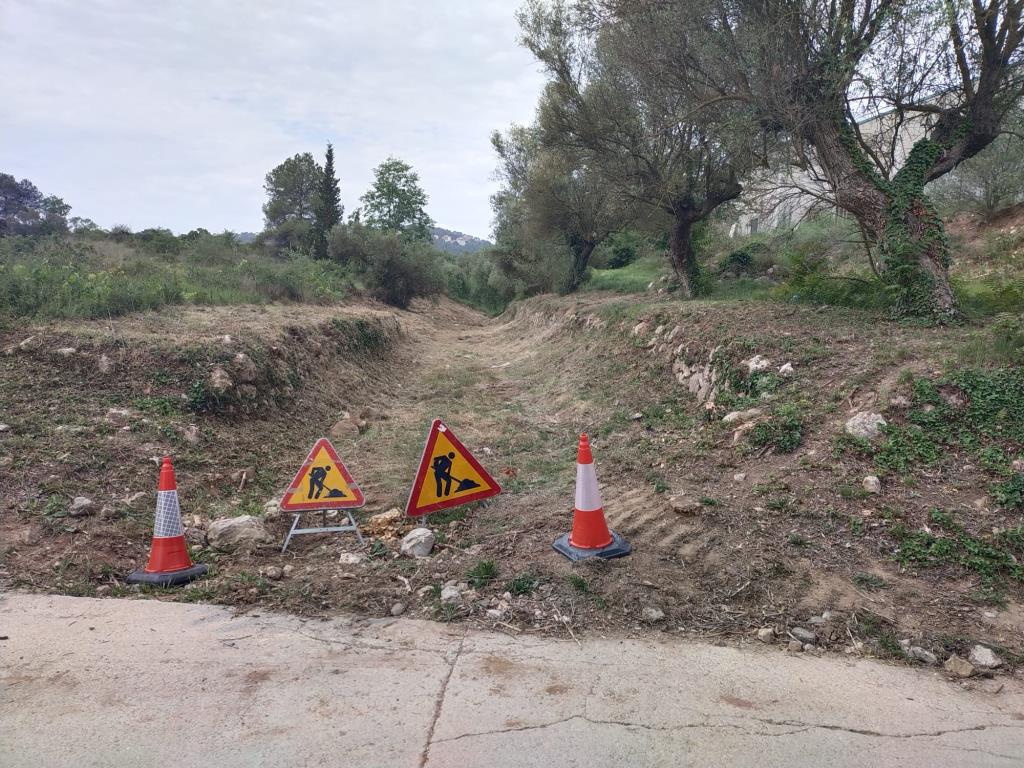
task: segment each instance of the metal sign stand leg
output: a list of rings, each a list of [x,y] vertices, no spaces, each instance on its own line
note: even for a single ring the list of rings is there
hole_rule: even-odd
[[[293,521],[281,551],[282,555],[286,551],[292,538],[296,535],[338,532],[354,532],[361,546],[364,544],[364,539],[355,520],[351,510],[344,510],[348,519],[349,525],[331,526],[326,526],[326,510],[322,510],[322,527],[304,528],[298,527],[302,516],[301,512],[294,514]]]

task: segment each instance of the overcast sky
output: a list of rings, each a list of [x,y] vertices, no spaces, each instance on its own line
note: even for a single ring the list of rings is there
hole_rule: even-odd
[[[72,215],[88,216],[104,227],[120,223],[138,229],[160,225],[181,232],[202,226],[210,230],[258,231],[262,228],[263,178],[268,170],[293,153],[312,151],[320,163],[327,140],[334,143],[345,211],[351,211],[370,182],[372,168],[392,154],[415,167],[430,198],[428,211],[440,226],[488,238],[494,159],[488,140],[491,130],[531,119],[542,79],[531,56],[517,45],[516,0],[353,0],[254,1],[178,0],[166,3],[112,0],[0,0],[0,171],[31,179],[44,193],[57,194],[73,206]]]

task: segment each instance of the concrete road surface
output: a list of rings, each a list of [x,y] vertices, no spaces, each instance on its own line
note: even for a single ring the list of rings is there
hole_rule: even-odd
[[[570,641],[508,636],[413,620],[320,622],[267,613],[239,616],[216,606],[11,594],[0,600],[0,764],[12,768],[187,766],[199,768],[286,766],[503,768],[508,767],[799,766],[1024,766],[1024,694],[1020,681],[1007,678],[1000,693],[969,690],[934,673],[835,656],[794,655],[761,646],[737,649],[671,640],[584,639],[582,648]]]

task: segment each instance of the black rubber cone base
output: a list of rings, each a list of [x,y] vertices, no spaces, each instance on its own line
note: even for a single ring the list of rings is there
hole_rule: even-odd
[[[146,584],[165,587],[183,585],[205,574],[209,568],[206,564],[196,564],[186,569],[170,572],[147,573],[142,570],[136,570],[127,576],[126,581],[131,584]]]
[[[569,542],[570,534],[566,534],[558,538],[553,544],[554,549],[574,562],[591,558],[597,558],[608,559],[626,556],[630,554],[631,550],[630,544],[621,536],[611,530],[613,541],[605,547],[596,549],[583,549],[572,546]]]

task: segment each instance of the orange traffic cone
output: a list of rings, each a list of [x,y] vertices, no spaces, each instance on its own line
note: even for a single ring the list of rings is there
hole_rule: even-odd
[[[143,583],[164,586],[182,585],[207,572],[207,566],[203,564],[193,564],[188,553],[182,525],[173,466],[169,457],[163,457],[159,481],[154,533],[149,561],[145,569],[133,571],[127,578],[128,583]]]
[[[580,436],[578,449],[576,493],[572,531],[557,539],[552,546],[572,561],[595,557],[608,559],[628,555],[631,550],[629,542],[607,527],[588,438],[585,433]]]

